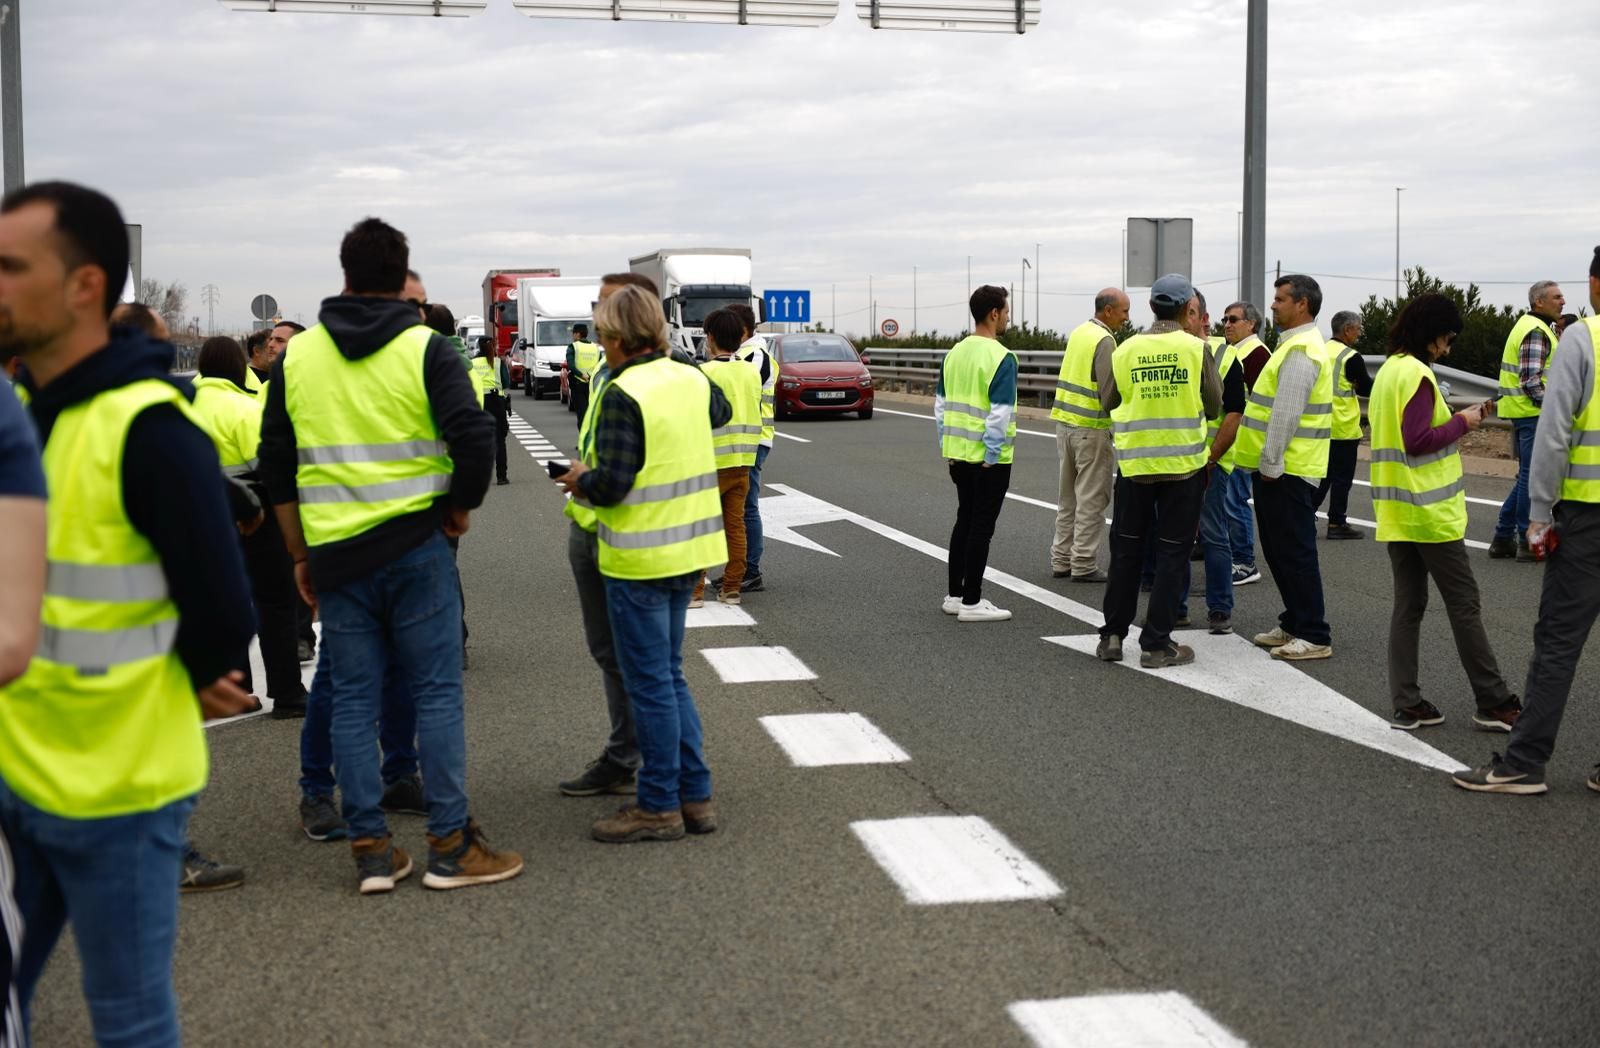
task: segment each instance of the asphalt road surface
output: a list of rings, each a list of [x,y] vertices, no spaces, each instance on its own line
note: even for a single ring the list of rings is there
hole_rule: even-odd
[[[558,403],[517,398],[511,486],[492,489],[460,551],[472,633],[467,687],[471,806],[496,844],[524,853],[526,874],[504,885],[432,894],[413,877],[390,896],[359,898],[347,845],[310,843],[296,825],[298,723],[252,718],[212,728],[214,771],[191,828],[204,850],[250,868],[243,890],[184,898],[175,972],[190,1044],[843,1045],[1592,1045],[1600,1041],[1600,909],[1593,904],[1600,801],[1582,782],[1600,751],[1599,660],[1585,657],[1544,798],[1479,796],[1449,786],[1447,768],[1483,761],[1504,739],[1471,730],[1471,696],[1437,605],[1424,625],[1424,690],[1449,719],[1415,737],[1388,728],[1384,652],[1391,593],[1387,557],[1376,541],[1320,543],[1335,653],[1331,661],[1288,667],[1237,638],[1187,634],[1200,653],[1194,667],[1160,676],[1091,657],[1102,589],[1049,578],[1056,454],[1048,423],[1025,421],[985,594],[1016,616],[1003,624],[961,624],[939,611],[954,498],[924,406],[881,400],[876,418],[786,422],[766,469],[767,591],[747,596],[740,621],[690,629],[684,665],[702,711],[724,828],[710,837],[619,847],[590,842],[587,826],[618,799],[564,799],[554,786],[598,754],[606,725],[598,677],[582,643],[559,495],[538,462],[571,452],[576,422]],[[1500,666],[1522,691],[1542,567],[1473,557]],[[36,1044],[79,1045],[89,1037],[72,948],[63,944],[35,999]],[[1236,627],[1245,635],[1274,625],[1278,598],[1269,578],[1237,591]],[[425,854],[422,819],[394,818],[397,841]],[[1488,542],[1496,509],[1474,501],[1468,538]],[[1497,504],[1509,482],[1472,477],[1468,494]],[[1356,488],[1351,517],[1372,519],[1366,488]]]

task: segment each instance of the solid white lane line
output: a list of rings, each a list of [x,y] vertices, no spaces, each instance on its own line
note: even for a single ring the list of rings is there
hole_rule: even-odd
[[[985,819],[975,816],[929,816],[853,822],[851,828],[873,858],[897,884],[909,904],[928,905],[1052,898],[1062,894],[1062,888]]]
[[[813,442],[810,439],[798,437],[783,431],[775,431],[775,435],[793,441],[805,444]]]
[[[1185,995],[1176,992],[1093,995],[1084,997],[1021,1001],[1010,1004],[1006,1010],[1038,1048],[1225,1048],[1246,1048],[1247,1043],[1231,1033]]]
[[[1057,504],[1029,497],[1014,493],[1007,492],[1005,498],[1011,499],[1017,501],[1027,504],[1055,511],[1059,509]]]
[[[935,417],[930,414],[921,414],[884,408],[880,406],[875,408],[876,411],[904,417],[922,419],[929,421],[935,421]],[[1029,430],[1019,428],[1016,433],[1042,437],[1056,438],[1054,433]]]
[[[760,717],[760,724],[784,750],[795,767],[811,767],[879,763],[895,763],[909,761],[911,757],[860,713],[824,713]]]
[[[755,682],[816,679],[816,675],[786,647],[747,646],[739,647],[701,649],[701,653],[716,671],[725,683],[748,683]]]
[[[708,599],[703,607],[696,609],[692,608],[687,611],[685,628],[702,628],[728,626],[750,626],[755,624],[756,620],[740,606],[733,606],[721,603],[708,594]]]

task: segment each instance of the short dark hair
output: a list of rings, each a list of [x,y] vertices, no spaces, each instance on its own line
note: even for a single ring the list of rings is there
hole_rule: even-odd
[[[225,379],[242,388],[246,382],[247,360],[243,349],[235,339],[225,336],[215,336],[206,340],[201,347],[197,360],[197,372],[203,377],[212,377]]]
[[[1306,302],[1312,319],[1320,314],[1323,298],[1319,283],[1313,278],[1304,274],[1287,274],[1274,281],[1274,288],[1288,286],[1290,295],[1293,300]]]
[[[441,335],[450,336],[455,336],[457,326],[455,318],[451,310],[442,303],[433,303],[428,306],[426,324],[430,328]]]
[[[650,278],[642,274],[631,272],[619,272],[604,275],[601,280],[602,285],[625,286],[637,286],[659,297],[660,293],[658,285]]]
[[[1176,321],[1187,308],[1189,299],[1181,303],[1157,302],[1152,299],[1149,304],[1155,319],[1163,321]]]
[[[969,309],[975,322],[984,322],[993,310],[1005,308],[1008,300],[1008,292],[1003,288],[992,285],[982,285],[973,292],[969,301]]]
[[[346,288],[353,294],[395,294],[403,291],[408,271],[409,249],[406,237],[402,232],[377,218],[369,217],[355,224],[344,237],[340,249],[340,261],[344,272]]]
[[[753,333],[758,325],[757,318],[754,309],[747,303],[737,302],[724,307],[735,316],[742,323],[743,330],[747,330]],[[741,331],[741,341],[743,332]]]
[[[589,332],[587,324],[580,323],[572,325],[572,333],[586,338]]]
[[[142,303],[122,303],[113,309],[113,315],[116,323],[139,331],[152,338],[158,334],[160,319],[153,309]]]
[[[744,323],[736,314],[732,306],[715,310],[706,316],[703,322],[704,331],[718,349],[729,352],[737,350],[743,339]]]
[[[1459,335],[1463,328],[1462,316],[1455,302],[1448,297],[1437,293],[1424,293],[1410,300],[1395,319],[1388,333],[1389,354],[1406,353],[1431,364],[1432,358],[1427,348],[1442,335]]]
[[[130,249],[124,217],[113,200],[99,191],[65,181],[48,181],[23,186],[5,195],[0,201],[0,213],[10,213],[30,204],[41,203],[50,205],[54,211],[54,226],[60,248],[58,253],[68,271],[92,264],[104,272],[103,316],[108,318],[118,303],[129,273]]]
[[[291,328],[296,334],[301,333],[307,330],[305,326],[295,321],[287,320],[279,320],[273,325],[274,329],[277,327],[286,327]]]
[[[415,280],[422,283],[422,278],[418,272],[413,269],[407,268],[406,271],[406,279]]]
[[[270,334],[270,329],[261,329],[248,334],[245,344],[245,349],[248,356],[253,357],[261,350]]]
[[[1594,279],[1600,279],[1600,246],[1595,246],[1594,253],[1589,269],[1589,276]]]

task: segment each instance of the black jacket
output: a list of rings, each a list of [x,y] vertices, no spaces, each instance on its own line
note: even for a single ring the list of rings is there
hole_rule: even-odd
[[[392,519],[348,539],[310,548],[310,570],[317,587],[331,590],[358,580],[424,542],[440,525],[447,505],[470,511],[480,506],[488,490],[494,458],[494,420],[478,404],[469,375],[455,349],[444,336],[435,334],[425,350],[423,375],[430,409],[452,459],[453,472],[449,491],[425,510]],[[402,332],[417,325],[416,307],[397,299],[362,296],[334,296],[323,301],[318,317],[345,359],[358,360],[378,352]],[[284,356],[274,363],[264,412],[258,471],[275,506],[298,501],[296,478],[298,455],[295,433],[285,405]]]
[[[255,631],[252,599],[219,460],[211,439],[174,407],[163,405],[148,409],[134,418],[125,441],[122,466],[123,502],[129,521],[157,550],[180,620],[174,648],[197,688],[206,686],[234,668]],[[61,411],[101,393],[150,377],[170,382],[192,401],[193,389],[189,382],[169,375],[175,356],[174,347],[129,328],[116,327],[108,346],[77,365],[40,390],[30,376],[21,378],[31,397],[30,410],[44,445]]]

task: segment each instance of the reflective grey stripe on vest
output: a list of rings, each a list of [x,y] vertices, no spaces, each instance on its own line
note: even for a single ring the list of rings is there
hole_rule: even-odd
[[[1187,418],[1156,418],[1138,419],[1113,423],[1113,433],[1125,433],[1141,431],[1180,429],[1189,429],[1206,424],[1203,417],[1189,417]]]
[[[654,502],[660,502],[718,488],[718,480],[716,472],[698,475],[678,482],[633,488],[620,504],[635,505]]]
[[[724,445],[719,445],[714,449],[717,457],[722,457],[735,454],[755,454],[760,446],[759,442],[753,443],[743,443]]]
[[[448,454],[448,449],[442,441],[416,440],[392,443],[339,445],[313,448],[302,447],[298,449],[298,461],[300,465],[321,465],[397,461]]]
[[[1568,445],[1572,447],[1595,446],[1600,446],[1600,430],[1581,430],[1573,433]]]
[[[1371,462],[1390,462],[1402,464],[1410,468],[1416,469],[1442,461],[1457,453],[1458,444],[1454,442],[1439,451],[1420,456],[1412,456],[1399,449],[1372,449]]]
[[[1565,476],[1568,480],[1600,480],[1600,465],[1588,464],[1579,464],[1569,463]]]
[[[980,409],[973,405],[947,400],[944,404],[944,409],[947,414],[953,412],[971,415],[981,419],[987,418],[988,411],[984,409]]]
[[[1348,393],[1340,393],[1335,391],[1333,395],[1336,400],[1359,400],[1359,395],[1352,387],[1352,391]]]
[[[253,458],[241,464],[223,467],[224,475],[236,477],[248,473],[254,472],[258,469],[259,463],[259,458]]]
[[[1163,457],[1184,457],[1204,453],[1207,448],[1206,442],[1197,442],[1192,444],[1128,449],[1118,448],[1114,449],[1114,456],[1117,461]]]
[[[115,666],[171,652],[178,626],[176,618],[150,625],[107,631],[65,629],[46,625],[42,629],[35,656],[56,663],[71,666],[83,673],[102,673]]]
[[[449,490],[451,479],[449,474],[431,474],[425,476],[381,483],[351,486],[334,484],[298,487],[298,502],[305,504],[347,503],[374,503],[432,493],[443,493]]]
[[[124,602],[162,600],[169,596],[164,571],[159,563],[111,566],[58,561],[49,561],[45,593],[49,596],[104,602]]]
[[[1055,409],[1092,419],[1106,419],[1110,417],[1110,412],[1103,410],[1096,410],[1082,407],[1061,399],[1057,398],[1053,405]]]
[[[1058,389],[1075,394],[1093,399],[1098,399],[1098,391],[1091,389],[1062,380],[1058,380],[1056,384]]]
[[[1331,425],[1315,427],[1297,427],[1293,433],[1293,437],[1311,439],[1329,439],[1331,435]],[[1270,424],[1268,420],[1263,420],[1246,415],[1241,418],[1241,426],[1264,433],[1268,430]]]
[[[616,532],[603,521],[598,522],[598,536],[600,541],[616,549],[644,549],[667,546],[720,532],[724,529],[720,513],[716,516],[707,518],[685,525],[643,532]]]
[[[712,430],[713,438],[738,434],[747,435],[760,435],[763,431],[763,427],[759,425],[728,425]]]
[[[1371,490],[1371,499],[1406,503],[1415,506],[1426,506],[1445,501],[1465,490],[1465,478],[1459,478],[1450,484],[1440,488],[1418,493],[1395,487],[1380,487],[1374,486]]]
[[[1250,402],[1269,409],[1273,408],[1275,401],[1275,397],[1269,397],[1259,393],[1251,392],[1248,398]],[[1312,404],[1308,403],[1300,413],[1305,414],[1332,414],[1332,404]]]
[[[1502,361],[1500,369],[1502,374],[1508,374],[1514,376],[1520,376],[1520,370],[1518,366],[1506,363]]]

